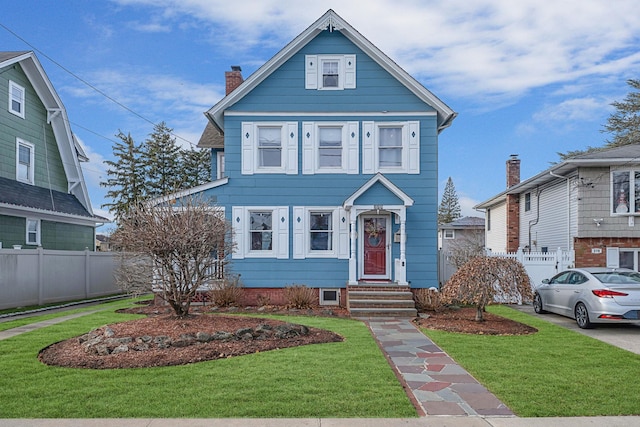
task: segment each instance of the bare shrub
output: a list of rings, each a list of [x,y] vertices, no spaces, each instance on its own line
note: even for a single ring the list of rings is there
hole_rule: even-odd
[[[221,307],[225,307],[238,306],[243,296],[243,288],[238,275],[230,278],[225,278],[214,285],[212,290],[209,293],[212,303]]]
[[[203,200],[186,197],[174,203],[165,203],[155,206],[144,204],[133,206],[125,217],[119,219],[119,226],[112,236],[111,241],[117,249],[125,253],[123,257],[131,257],[129,261],[124,263],[121,272],[117,275],[119,287],[135,289],[138,293],[145,286],[168,303],[179,318],[188,315],[191,302],[200,289],[224,277],[225,266],[233,249],[231,224],[225,219],[223,210],[218,207],[211,206]],[[134,277],[139,268],[144,274],[138,278]],[[147,263],[151,266],[152,280],[148,280],[150,275]]]
[[[428,311],[436,311],[442,308],[442,305],[440,293],[436,288],[419,288],[414,291],[414,299],[416,304],[416,308],[421,312]]]
[[[271,299],[269,295],[265,295],[259,294],[256,299],[259,307],[265,307],[271,305]]]
[[[294,285],[285,287],[284,292],[285,299],[287,303],[287,308],[306,309],[312,308],[315,304],[316,300],[316,292],[315,290],[304,285]]]
[[[496,300],[505,301],[516,299],[526,302],[531,301],[533,296],[530,279],[523,265],[515,259],[482,256],[473,258],[456,271],[442,289],[442,303],[453,304],[459,303],[473,305],[477,308],[475,321],[483,321],[483,313],[487,305]]]

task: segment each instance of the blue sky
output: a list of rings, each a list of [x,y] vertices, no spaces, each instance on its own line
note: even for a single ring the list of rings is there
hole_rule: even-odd
[[[559,157],[555,153],[603,145],[608,136],[600,131],[612,111],[611,102],[623,99],[629,91],[626,80],[640,77],[640,14],[635,0],[602,1],[598,0],[453,0],[449,1],[383,0],[302,1],[298,0],[111,0],[95,1],[73,0],[4,2],[0,16],[0,50],[34,50],[67,109],[72,129],[84,145],[92,162],[82,164],[95,212],[109,216],[102,208],[105,190],[97,184],[106,179],[104,160],[110,158],[118,130],[131,134],[137,142],[144,141],[155,123],[165,121],[179,137],[180,144],[196,144],[206,123],[203,113],[224,96],[224,73],[232,65],[240,65],[246,78],[331,7],[335,11],[459,114],[451,127],[442,132],[439,141],[439,189],[441,195],[448,177],[452,177],[464,215],[483,216],[471,207],[505,189],[505,163],[510,154],[519,154],[523,180],[544,170]]]

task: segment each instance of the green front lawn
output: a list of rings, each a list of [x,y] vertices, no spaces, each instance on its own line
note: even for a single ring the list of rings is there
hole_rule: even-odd
[[[278,350],[233,358],[172,367],[113,370],[87,370],[44,366],[37,359],[38,351],[49,344],[84,333],[95,327],[140,317],[114,313],[115,309],[132,303],[117,302],[109,304],[110,309],[14,337],[0,342],[0,418],[30,418],[154,417],[158,418],[183,417],[416,417],[416,412],[365,325],[359,321],[331,318],[285,317],[289,321],[335,331],[346,338],[345,342],[314,345]]]
[[[504,306],[489,306],[488,311],[535,327],[540,331],[536,334],[523,336],[497,336],[457,334],[431,330],[423,330],[431,339],[473,375],[520,417],[627,415],[640,415],[640,356],[526,314]]]

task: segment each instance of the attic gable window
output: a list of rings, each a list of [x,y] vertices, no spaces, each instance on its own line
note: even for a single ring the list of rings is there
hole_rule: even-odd
[[[305,88],[319,90],[333,90],[354,89],[356,86],[356,55],[305,55]]]
[[[12,81],[9,81],[9,101],[8,108],[9,112],[22,118],[25,118],[24,108],[25,104],[25,89],[21,86]]]

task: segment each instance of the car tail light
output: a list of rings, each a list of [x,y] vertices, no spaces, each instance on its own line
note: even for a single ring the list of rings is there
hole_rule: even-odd
[[[592,290],[592,293],[598,297],[603,298],[612,298],[616,296],[626,296],[629,294],[625,293],[611,290],[603,289],[599,289],[595,290]]]

